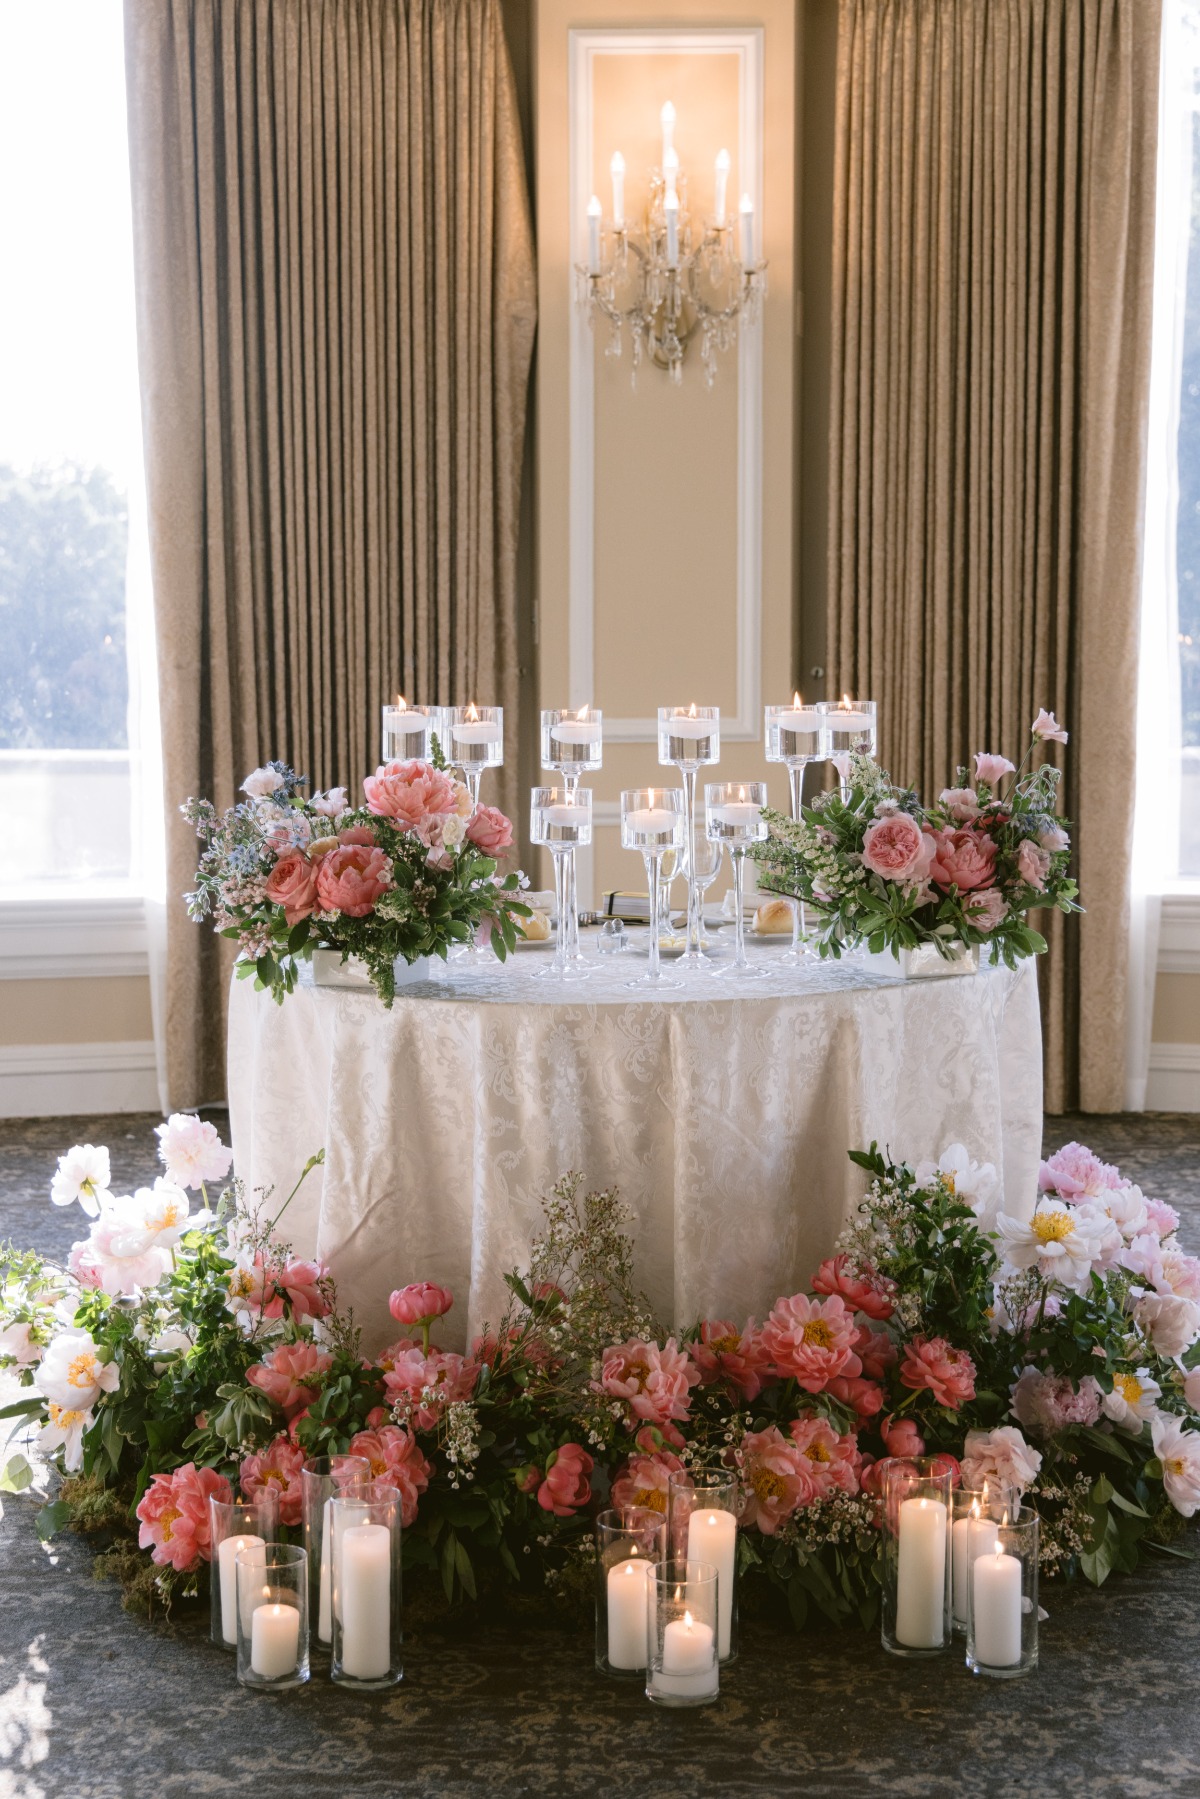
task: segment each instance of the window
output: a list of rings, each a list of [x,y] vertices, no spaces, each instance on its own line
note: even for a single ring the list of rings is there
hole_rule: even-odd
[[[138,736],[130,669],[137,664],[126,605],[131,503],[140,490],[140,455],[121,0],[56,0],[54,4],[0,7],[0,236],[7,270],[0,286],[0,807],[9,827],[0,866],[0,894],[14,895],[130,891],[138,881],[130,767]]]

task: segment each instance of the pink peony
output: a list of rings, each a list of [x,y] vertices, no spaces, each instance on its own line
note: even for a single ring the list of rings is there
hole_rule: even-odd
[[[411,1425],[420,1431],[434,1429],[448,1404],[469,1399],[474,1391],[480,1372],[479,1366],[456,1353],[433,1350],[428,1356],[419,1347],[400,1352],[392,1369],[384,1373],[384,1385],[391,1403],[408,1405]]]
[[[894,1311],[895,1284],[867,1264],[855,1264],[847,1254],[840,1254],[823,1262],[812,1279],[812,1290],[825,1295],[839,1294],[850,1307],[877,1321],[886,1321]]]
[[[852,1497],[858,1492],[861,1457],[853,1434],[839,1435],[823,1416],[794,1420],[789,1428],[792,1439],[810,1465],[815,1488],[815,1498],[823,1498],[836,1487]]]
[[[1167,1203],[1157,1199],[1146,1199],[1145,1206],[1148,1222],[1151,1229],[1162,1239],[1170,1237],[1177,1231],[1180,1220],[1178,1212]]]
[[[961,1468],[962,1484],[969,1489],[980,1489],[985,1481],[1016,1488],[1023,1492],[1032,1485],[1042,1464],[1042,1455],[1030,1446],[1019,1429],[1005,1426],[986,1431],[974,1430],[967,1433]]]
[[[856,1352],[861,1360],[863,1373],[876,1381],[882,1380],[890,1367],[894,1366],[898,1359],[898,1351],[894,1341],[885,1330],[875,1331],[863,1324],[859,1328],[855,1346]]]
[[[914,820],[907,814],[899,813],[894,816],[879,818],[867,828],[863,841],[862,866],[886,879],[896,882],[914,882],[923,879],[929,865],[931,845]]]
[[[701,1372],[677,1346],[675,1338],[671,1336],[662,1348],[636,1338],[604,1351],[599,1389],[627,1401],[634,1416],[664,1426],[670,1419],[685,1419],[689,1416],[690,1389],[701,1382]]]
[[[656,1511],[666,1516],[670,1474],[684,1465],[670,1450],[657,1449],[630,1457],[623,1472],[612,1484],[611,1503],[616,1508],[636,1507]]]
[[[246,1377],[249,1383],[257,1387],[290,1418],[295,1413],[311,1405],[320,1390],[318,1380],[332,1365],[333,1357],[319,1350],[310,1342],[278,1345],[261,1363],[248,1368]]]
[[[591,1497],[590,1476],[594,1466],[593,1458],[576,1443],[571,1442],[562,1446],[550,1456],[537,1496],[539,1506],[559,1517],[568,1517],[589,1503]]]
[[[266,1262],[262,1251],[257,1251],[252,1261],[241,1262],[230,1275],[230,1292],[238,1310],[249,1314],[255,1319],[280,1319],[288,1311],[297,1319],[306,1317],[321,1318],[331,1312],[330,1279],[327,1268],[315,1262],[294,1260],[283,1264]]]
[[[763,1346],[761,1336],[751,1320],[741,1332],[728,1321],[704,1321],[699,1328],[699,1338],[688,1347],[691,1358],[700,1371],[702,1383],[708,1385],[723,1382],[748,1402],[758,1397],[769,1372],[769,1358]]]
[[[1068,733],[1058,725],[1053,712],[1048,712],[1042,708],[1033,722],[1032,734],[1041,741],[1054,741],[1064,744],[1068,743]]]
[[[1071,1424],[1094,1425],[1100,1416],[1103,1396],[1098,1381],[1087,1375],[1077,1385],[1069,1378],[1026,1366],[1012,1390],[1012,1411],[1024,1429],[1040,1436],[1052,1436]]]
[[[187,1463],[168,1473],[156,1473],[135,1510],[140,1524],[139,1547],[152,1549],[152,1561],[159,1566],[170,1566],[182,1573],[194,1570],[203,1561],[211,1561],[210,1497],[227,1503],[232,1497],[229,1482],[214,1469]]]
[[[167,1172],[167,1178],[178,1187],[199,1190],[206,1182],[224,1180],[232,1165],[232,1151],[222,1143],[217,1127],[188,1112],[170,1115],[165,1123],[155,1127],[155,1134],[159,1139],[159,1155]]]
[[[456,783],[448,773],[418,759],[379,766],[375,775],[365,779],[364,786],[368,807],[372,813],[392,819],[398,828],[410,830],[429,846],[435,836],[440,846],[440,821],[457,813],[458,796]]]
[[[889,1457],[905,1458],[923,1455],[925,1451],[925,1443],[918,1430],[915,1422],[912,1418],[895,1419],[890,1417],[883,1420],[880,1427],[880,1433]]]
[[[771,1535],[801,1506],[809,1504],[816,1495],[817,1487],[813,1464],[798,1445],[784,1436],[775,1425],[758,1432],[746,1434],[742,1441],[740,1457],[747,1497],[743,1517],[746,1524],[755,1524],[764,1534]]]
[[[67,1270],[74,1280],[82,1287],[101,1289],[103,1285],[102,1266],[92,1250],[90,1240],[75,1242],[67,1256]]]
[[[929,878],[943,890],[954,886],[960,893],[993,886],[995,878],[996,843],[983,831],[965,827],[954,830],[940,829],[934,833],[936,845],[934,858],[929,869]]]
[[[974,757],[977,781],[996,787],[1006,773],[1015,773],[1015,765],[1005,757],[996,754],[978,753]]]
[[[1072,1140],[1039,1166],[1039,1188],[1044,1192],[1051,1192],[1066,1200],[1074,1200],[1084,1196],[1097,1197],[1124,1184],[1117,1168],[1103,1163],[1089,1148]]]
[[[826,1391],[830,1396],[851,1407],[861,1420],[874,1416],[882,1410],[884,1396],[882,1387],[875,1380],[859,1377],[837,1376],[829,1381]]]
[[[913,1390],[928,1389],[942,1406],[955,1409],[975,1396],[975,1366],[970,1356],[964,1351],[956,1349],[945,1339],[916,1336],[906,1346],[899,1372],[900,1383]]]
[[[762,1330],[763,1343],[780,1375],[793,1377],[810,1393],[820,1392],[835,1375],[861,1375],[862,1364],[854,1349],[857,1333],[853,1315],[841,1297],[836,1294],[823,1301],[800,1294],[777,1301]]]
[[[496,808],[481,804],[474,813],[466,831],[467,838],[487,857],[495,857],[513,844],[513,828],[510,820]]]
[[[400,1491],[402,1502],[402,1524],[406,1529],[413,1524],[417,1516],[419,1497],[428,1487],[432,1469],[411,1432],[394,1425],[386,1425],[381,1428],[361,1431],[350,1440],[348,1454],[366,1458],[370,1462],[372,1478],[382,1477]]]
[[[254,1502],[267,1495],[274,1495],[278,1503],[280,1523],[289,1526],[299,1526],[302,1514],[302,1473],[306,1457],[304,1451],[284,1435],[280,1435],[263,1451],[246,1456],[242,1461],[239,1476],[242,1493],[248,1501]]]
[[[93,1224],[87,1242],[73,1246],[67,1266],[84,1285],[96,1286],[112,1296],[129,1296],[136,1290],[154,1288],[170,1268],[170,1252],[146,1240],[147,1234],[133,1223],[130,1213],[131,1201],[118,1202],[122,1209],[104,1210]]]
[[[1155,1284],[1159,1292],[1176,1295],[1194,1301],[1200,1300],[1200,1260],[1173,1248],[1163,1248],[1161,1254],[1161,1273]]]
[[[1038,891],[1044,891],[1046,875],[1049,871],[1051,860],[1050,854],[1030,839],[1024,839],[1021,843],[1017,857],[1017,870],[1022,880],[1028,885]]]
[[[1003,921],[1008,909],[1007,902],[998,888],[990,887],[970,895],[964,907],[965,920],[978,931],[988,935]]]
[[[944,789],[939,796],[941,807],[960,823],[967,824],[974,820],[981,810],[976,792],[971,788]]]
[[[413,1283],[392,1293],[389,1300],[389,1310],[394,1319],[403,1325],[420,1325],[445,1314],[451,1309],[454,1300],[450,1290],[431,1282]]]
[[[321,909],[328,912],[341,912],[351,918],[365,917],[373,910],[377,900],[392,886],[392,865],[382,849],[350,844],[340,846],[321,858],[317,874],[317,893]]]

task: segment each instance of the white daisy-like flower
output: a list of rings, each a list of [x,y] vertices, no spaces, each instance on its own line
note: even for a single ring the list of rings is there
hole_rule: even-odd
[[[920,1161],[915,1170],[917,1185],[928,1187],[939,1173],[956,1195],[980,1217],[993,1206],[999,1195],[999,1178],[994,1164],[974,1162],[962,1143],[953,1143],[945,1148],[936,1163],[931,1160]]]
[[[41,1452],[50,1453],[60,1448],[64,1449],[64,1467],[67,1472],[76,1472],[83,1463],[82,1436],[93,1420],[90,1410],[60,1405],[57,1401],[49,1400],[47,1406],[49,1421],[38,1433],[37,1444]]]
[[[1151,1424],[1154,1451],[1162,1466],[1164,1487],[1173,1506],[1185,1518],[1191,1518],[1200,1506],[1200,1433],[1185,1429],[1179,1417],[1161,1413]]]
[[[109,1152],[106,1146],[75,1145],[66,1155],[60,1157],[51,1184],[51,1199],[55,1205],[66,1206],[77,1201],[88,1216],[97,1216],[109,1191],[111,1177]]]
[[[174,1114],[163,1124],[154,1128],[160,1142],[159,1153],[171,1182],[180,1187],[196,1189],[207,1182],[224,1180],[232,1163],[232,1151],[223,1145],[216,1127],[190,1114]]]
[[[34,1384],[46,1398],[61,1407],[90,1412],[103,1393],[113,1393],[119,1385],[119,1371],[116,1364],[101,1361],[96,1343],[86,1330],[68,1330],[55,1337],[44,1352]]]
[[[1043,1280],[1055,1280],[1076,1292],[1086,1293],[1092,1270],[1103,1262],[1108,1246],[1107,1237],[1117,1234],[1108,1215],[1097,1215],[1090,1206],[1070,1206],[1057,1199],[1043,1198],[1028,1221],[1020,1221],[1000,1212],[997,1221],[1000,1248],[1009,1266],[1015,1269],[1036,1267]]]
[[[1144,1367],[1136,1371],[1114,1374],[1112,1391],[1103,1397],[1102,1408],[1106,1416],[1123,1427],[1139,1432],[1146,1421],[1157,1416],[1157,1403],[1163,1390]]]

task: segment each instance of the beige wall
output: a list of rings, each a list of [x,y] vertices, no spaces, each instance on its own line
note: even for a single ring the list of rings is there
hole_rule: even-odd
[[[0,981],[0,1046],[124,1042],[146,1042],[152,1038],[149,980],[144,975],[112,977],[16,980]]]
[[[1157,976],[1152,1038],[1155,1043],[1200,1043],[1200,974],[1168,973]]]

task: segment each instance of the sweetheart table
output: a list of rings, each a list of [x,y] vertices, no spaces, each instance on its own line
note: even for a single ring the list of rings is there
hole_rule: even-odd
[[[369,1350],[395,1336],[386,1303],[391,1289],[421,1278],[451,1287],[457,1303],[437,1335],[444,1348],[459,1348],[505,1308],[504,1271],[523,1266],[541,1220],[540,1199],[567,1170],[581,1171],[589,1187],[618,1186],[636,1218],[637,1277],[662,1319],[686,1325],[700,1317],[761,1318],[776,1296],[802,1288],[862,1195],[864,1178],[845,1152],[876,1139],[910,1163],[961,1140],[974,1158],[996,1164],[1007,1210],[1027,1217],[1033,1209],[1042,1124],[1041,1041],[1034,962],[958,977],[901,981],[855,961],[792,972],[762,947],[766,978],[706,977],[649,998],[625,985],[646,964],[630,954],[599,960],[586,983],[534,979],[544,960],[531,950],[484,970],[447,968],[441,980],[403,988],[389,1012],[370,991],[313,986],[309,970],[281,1007],[247,982],[233,982],[227,1045],[231,1127],[238,1173],[282,1202],[307,1157],[323,1144],[326,1164],[309,1177],[280,1224],[279,1236],[331,1265],[342,1306],[352,1305]]]

